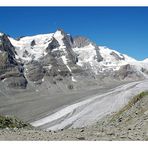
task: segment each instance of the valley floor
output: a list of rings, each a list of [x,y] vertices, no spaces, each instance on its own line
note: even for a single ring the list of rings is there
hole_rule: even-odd
[[[143,141],[144,140],[148,140],[148,94],[147,93],[138,95],[131,100],[127,105],[118,112],[114,113],[113,115],[109,115],[105,117],[100,121],[93,125],[84,128],[68,129],[57,131],[43,131],[36,129],[29,130],[25,129],[8,129],[0,130],[0,140],[92,140],[90,141],[99,140],[97,141],[102,140],[102,141],[107,140],[132,140],[136,141],[139,140]]]

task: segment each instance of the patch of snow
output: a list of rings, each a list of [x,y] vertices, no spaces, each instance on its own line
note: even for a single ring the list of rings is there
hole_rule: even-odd
[[[118,60],[112,55],[110,54],[113,52],[117,54],[118,56],[122,58],[121,54],[116,51],[103,46],[99,46],[101,56],[103,57],[103,61],[101,63],[103,66],[110,67],[114,69],[114,70],[118,70],[120,67],[121,66],[126,64],[128,63],[124,60]]]
[[[54,34],[54,38],[58,41],[61,47],[65,47],[63,40],[64,36],[62,35],[61,31],[57,30]]]
[[[0,36],[3,36],[5,34],[1,32],[0,31]]]
[[[133,58],[128,56],[125,54],[123,54],[125,58],[125,61],[129,63],[136,62],[137,62],[137,60]]]
[[[76,52],[79,56],[78,57],[79,59],[77,63],[77,65],[81,66],[85,64],[83,63],[91,63],[91,65],[93,61],[94,63],[94,59],[96,55],[96,51],[94,49],[96,48],[93,46],[91,45],[93,44],[89,44],[89,45],[82,48],[75,48],[73,49],[75,53]]]
[[[6,78],[1,81],[4,82],[8,79]]]
[[[65,56],[64,55],[60,57],[62,58],[64,64],[67,65],[67,60]]]
[[[16,54],[15,57],[18,61],[19,57],[18,54],[17,56]]]
[[[73,82],[77,82],[77,81],[72,75],[72,80]]]
[[[62,58],[64,64],[65,64],[69,71],[72,72],[72,71],[68,65],[66,57],[64,55],[60,57]]]
[[[142,61],[148,63],[148,58],[147,58]]]
[[[25,68],[25,71],[28,72],[28,70],[29,69]]]
[[[72,71],[68,65],[66,65],[69,71],[72,72]]]
[[[52,52],[59,51],[59,48],[56,48],[52,50]]]
[[[49,65],[48,67],[49,71],[52,67],[52,65]]]

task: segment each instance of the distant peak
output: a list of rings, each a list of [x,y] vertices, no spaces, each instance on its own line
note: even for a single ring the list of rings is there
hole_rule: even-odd
[[[65,31],[61,28],[58,28],[57,31],[63,32]]]
[[[55,32],[53,37],[57,38],[55,39],[60,39],[67,38],[68,34],[67,36],[67,33],[64,32],[63,29],[57,29],[57,31]]]
[[[55,33],[58,33],[64,36],[68,35],[67,34],[63,29],[60,28],[59,27]]]
[[[79,48],[84,47],[90,44],[93,44],[93,42],[89,41],[91,40],[86,37],[82,36],[77,36],[75,37],[74,38],[74,42],[75,46]]]
[[[80,39],[90,41],[90,39],[84,36],[77,36],[73,37],[76,39]]]

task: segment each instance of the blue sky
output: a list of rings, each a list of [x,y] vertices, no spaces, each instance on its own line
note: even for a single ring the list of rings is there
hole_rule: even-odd
[[[87,37],[94,41],[99,45],[107,46],[108,47],[129,55],[139,60],[143,60],[144,58],[148,58],[148,7],[0,7],[0,31],[8,34],[13,37],[32,35],[36,34],[54,32],[58,28],[62,28],[73,36],[78,35],[82,35]]]

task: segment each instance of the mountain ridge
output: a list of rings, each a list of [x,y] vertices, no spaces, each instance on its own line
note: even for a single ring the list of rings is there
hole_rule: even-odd
[[[13,87],[18,85],[22,88],[27,87],[27,83],[31,82],[35,84],[41,84],[43,81],[45,76],[53,77],[53,79],[56,77],[61,76],[60,80],[64,79],[68,79],[65,81],[73,82],[71,83],[80,81],[75,79],[78,77],[78,79],[83,76],[88,77],[92,79],[104,79],[108,77],[121,81],[129,81],[134,80],[143,79],[148,77],[148,71],[147,60],[139,61],[124,54],[122,54],[114,50],[108,48],[104,46],[99,46],[88,38],[81,36],[73,37],[69,34],[65,33],[62,29],[58,29],[56,32],[47,34],[38,34],[40,35],[22,37],[17,40],[7,36],[3,33],[0,34],[1,38],[1,45],[8,44],[10,49],[6,50],[7,47],[2,46],[1,51],[2,53],[2,47],[6,52],[10,52],[12,54],[8,58],[8,60],[13,59],[13,61],[16,61],[16,65],[19,65],[18,71],[22,74],[23,78],[19,79],[17,83],[13,82],[14,84],[8,85]],[[4,81],[8,78],[3,77]],[[2,40],[6,37],[6,41]]]

